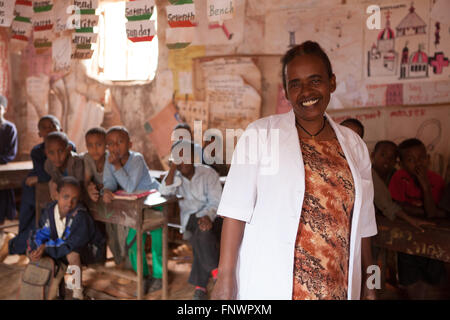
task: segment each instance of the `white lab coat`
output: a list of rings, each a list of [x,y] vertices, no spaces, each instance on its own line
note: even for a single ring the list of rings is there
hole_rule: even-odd
[[[246,223],[237,265],[238,299],[292,299],[293,272],[295,243],[305,190],[304,167],[293,110],[285,114],[270,116],[256,121],[250,124],[237,144],[218,210],[218,215],[240,220]],[[326,115],[337,136],[352,172],[355,189],[355,198],[350,237],[350,250],[348,280],[348,299],[359,299],[361,288],[361,238],[375,235],[377,231],[373,201],[373,188],[370,157],[366,146],[362,139],[350,129],[339,125]],[[253,154],[249,149],[246,136],[254,137],[254,132],[258,132],[258,143],[248,144],[258,148]]]

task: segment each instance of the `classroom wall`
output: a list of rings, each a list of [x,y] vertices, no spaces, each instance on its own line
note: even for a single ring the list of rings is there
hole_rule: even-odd
[[[264,0],[235,0],[236,13],[233,19],[224,21],[228,31],[234,35],[228,39],[223,29],[209,29],[206,19],[206,0],[194,0],[199,20],[194,41],[186,49],[169,50],[166,45],[166,30],[168,26],[165,8],[170,3],[166,0],[157,0],[158,16],[159,65],[155,79],[149,83],[122,84],[102,83],[87,77],[84,68],[80,63],[73,62],[70,74],[62,77],[52,73],[48,64],[49,58],[34,53],[30,50],[20,54],[13,52],[10,57],[12,69],[12,92],[16,121],[21,132],[21,153],[24,157],[37,140],[34,126],[39,110],[69,115],[78,120],[76,126],[69,130],[69,136],[82,146],[82,137],[76,133],[88,119],[106,126],[121,123],[127,126],[132,134],[135,148],[144,154],[151,166],[157,168],[159,164],[159,157],[145,128],[147,122],[170,103],[175,90],[177,100],[207,101],[207,97],[198,93],[197,75],[203,62],[201,57],[235,56],[241,63],[246,56],[252,59],[260,73],[240,74],[246,84],[250,84],[261,97],[259,115],[264,116],[287,111],[289,107],[284,100],[281,83],[281,68],[279,59],[291,43],[297,43],[309,39],[318,41],[328,52],[336,74],[338,86],[328,109],[338,117],[370,113],[394,107],[414,106],[432,113],[433,105],[439,105],[437,115],[448,112],[450,100],[450,67],[443,67],[437,72],[428,64],[426,75],[411,75],[400,77],[400,60],[403,48],[407,45],[410,57],[420,49],[431,59],[441,52],[444,64],[449,51],[450,37],[448,19],[442,18],[440,26],[440,44],[435,44],[435,21],[431,13],[437,1],[433,0],[414,1],[416,13],[426,24],[425,33],[395,37],[394,41],[378,42],[377,38],[386,26],[388,10],[391,27],[397,35],[397,27],[408,14],[411,5],[410,1],[309,0],[305,1],[287,0],[276,1]],[[370,4],[379,4],[381,8],[381,30],[367,30],[366,20],[370,16],[364,11]],[[411,119],[406,119],[382,134],[367,133],[369,146],[373,139],[405,136],[401,128]],[[371,120],[368,131],[386,128],[386,117],[380,116]],[[442,138],[442,157],[441,162],[448,164],[448,143]],[[370,60],[374,43],[383,60]],[[45,100],[45,95],[39,96],[38,92],[50,91],[46,108],[37,106]],[[36,96],[27,94],[27,84],[29,88],[35,88]],[[441,120],[443,131],[447,130],[448,121]],[[205,80],[220,68],[203,76]],[[251,82],[255,79],[260,79],[258,86]],[[27,82],[26,75],[35,77]],[[190,92],[179,96],[180,91]],[[256,118],[252,113],[250,121]]]

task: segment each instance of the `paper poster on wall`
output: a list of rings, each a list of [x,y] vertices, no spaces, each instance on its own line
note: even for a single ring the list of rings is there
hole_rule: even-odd
[[[174,85],[173,88],[175,92],[175,99],[184,99],[186,98],[185,94],[180,94],[180,83],[179,72],[187,72],[192,74],[193,70],[193,59],[197,57],[205,56],[205,46],[192,46],[192,45],[186,48],[178,50],[170,50],[168,60],[168,67],[172,70],[173,76],[173,81]],[[189,94],[187,99],[194,99],[194,94]],[[184,92],[187,89],[183,89]]]
[[[208,19],[208,10],[210,10],[207,5],[207,0],[196,0],[195,3],[197,22],[198,21],[196,32],[196,36],[193,42],[193,45],[233,45],[241,43],[243,41],[244,33],[245,9],[245,0],[234,0],[233,5],[233,9],[234,15],[232,19],[226,20],[222,23],[216,22],[210,22]]]
[[[208,127],[209,115],[209,111],[207,105],[205,101],[180,100],[176,102],[176,103],[181,119],[192,127],[190,128],[194,128],[194,121],[202,121],[202,127],[204,130]]]
[[[52,11],[44,11],[42,12],[37,12],[33,14],[31,21],[32,21],[33,29],[35,31],[53,30],[54,20],[54,12]]]
[[[13,1],[7,1],[3,0],[5,1],[0,1],[0,27],[10,27],[12,22],[14,18],[14,10],[15,2]]]
[[[233,19],[235,12],[235,5],[234,0],[207,0],[207,17],[209,22],[216,22],[222,24],[226,20]]]
[[[56,72],[66,72],[70,70],[71,62],[72,44],[72,40],[70,36],[63,36],[55,39],[52,44],[52,49],[53,71]]]
[[[97,9],[98,7],[98,0],[73,0],[73,4],[80,9],[80,13],[83,14],[95,14],[96,7]]]
[[[52,0],[33,0],[33,9],[35,13],[48,11],[52,10],[54,1]]]
[[[78,49],[91,49],[91,45],[97,41],[97,36],[99,36],[95,33],[72,33],[72,42],[76,47]]]
[[[15,19],[12,23],[11,26],[12,39],[14,39],[22,41],[27,42],[29,38],[31,35],[32,30],[32,26],[31,22],[26,22]]]
[[[327,8],[296,9],[268,11],[265,18],[264,51],[270,54],[284,54],[288,49],[305,41],[309,40],[317,42],[324,49],[331,61],[334,73],[339,81],[345,81],[349,76],[356,81],[360,82],[362,78],[363,62],[363,58],[361,54],[361,49],[364,43],[363,38],[363,30],[361,26],[365,23],[365,7],[362,5],[339,5],[331,10]]]
[[[79,28],[75,27],[75,31],[81,33],[90,33],[94,32],[94,27],[97,27],[99,19],[99,16],[94,14],[81,14],[80,17],[80,24]]]
[[[138,21],[130,21],[126,23],[126,31],[128,39],[133,42],[152,41],[153,37],[156,35],[155,22],[154,20],[140,20]]]
[[[172,5],[166,6],[166,8],[168,23],[171,28],[188,27],[192,27],[196,26],[196,12],[194,3],[187,3],[189,4]]]
[[[261,97],[257,91],[251,86],[245,83],[241,76],[235,75],[213,75],[207,78],[206,85],[206,100],[209,110],[209,126],[223,130],[228,129],[245,129],[249,123],[259,118],[261,110]]]
[[[72,15],[72,11],[70,7],[72,6],[72,0],[59,0],[54,3],[53,9],[54,15],[54,31],[57,32],[61,32],[69,29],[70,26],[74,24],[74,21],[70,19]]]
[[[191,44],[194,39],[195,35],[195,28],[191,27],[187,28],[166,28],[166,44],[169,49],[181,49],[185,48]]]
[[[92,57],[94,50],[86,49],[75,49],[72,53],[71,55],[71,59],[79,59],[77,60],[89,59]]]
[[[126,18],[130,21],[145,20],[149,20],[151,17],[153,13],[155,3],[154,0],[135,0],[137,1],[132,1],[126,2],[125,14]]]
[[[15,18],[19,17],[29,19],[33,16],[34,10],[33,12],[32,2],[30,1],[23,1],[16,0],[16,3],[14,9],[14,15],[17,17]]]

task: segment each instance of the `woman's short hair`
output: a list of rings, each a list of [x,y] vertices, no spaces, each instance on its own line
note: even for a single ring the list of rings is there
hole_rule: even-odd
[[[311,41],[306,41],[301,44],[293,47],[287,51],[281,60],[282,64],[282,73],[283,87],[287,95],[286,73],[287,71],[287,65],[296,57],[311,54],[309,55],[314,55],[320,58],[323,62],[326,68],[329,78],[331,78],[333,74],[331,63],[327,55],[323,49],[322,49],[318,43]]]

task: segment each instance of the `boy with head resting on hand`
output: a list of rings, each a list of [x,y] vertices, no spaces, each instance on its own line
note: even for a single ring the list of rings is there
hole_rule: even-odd
[[[56,200],[48,205],[42,212],[39,223],[39,228],[33,232],[29,240],[28,255],[32,262],[38,262],[43,255],[49,256],[56,261],[60,261],[67,265],[77,266],[81,269],[82,265],[92,264],[103,261],[104,257],[102,255],[105,241],[87,210],[80,202],[81,190],[81,186],[77,179],[70,176],[60,178],[58,182],[56,192]],[[73,298],[83,300],[83,288],[75,288],[73,291]],[[81,278],[79,283],[82,283]]]
[[[392,199],[388,187],[391,178],[395,171],[395,166],[398,154],[397,146],[393,141],[384,140],[377,142],[371,155],[372,163],[372,173],[374,188],[374,202],[376,209],[391,220],[395,220],[396,216],[404,220],[413,226],[424,232],[423,226],[434,225],[433,223],[409,215],[403,210],[401,206]]]
[[[160,194],[167,195],[179,194],[184,198],[179,201],[180,211],[181,231],[184,239],[188,239],[192,245],[194,257],[189,282],[196,286],[193,297],[194,300],[205,300],[207,296],[206,288],[211,275],[215,280],[218,272],[219,252],[219,238],[221,223],[221,218],[216,217],[222,191],[219,176],[215,170],[206,165],[194,164],[195,145],[191,142],[186,140],[179,140],[172,145],[172,157],[174,157],[170,164],[170,170],[160,186]]]
[[[132,143],[127,129],[121,126],[116,126],[108,129],[106,135],[106,145],[108,150],[103,175],[103,202],[110,203],[114,198],[114,192],[121,189],[128,193],[140,191],[147,191],[153,189],[159,189],[159,183],[150,176],[149,170],[142,154],[138,152],[131,151]],[[162,228],[151,231],[152,241],[152,249],[153,277],[150,276],[146,259],[143,259],[144,277],[145,277],[144,288],[144,294],[161,289],[162,285]],[[134,240],[136,233],[135,229],[129,228],[126,244],[130,247],[128,254],[134,270],[137,271],[137,245]],[[143,242],[145,245],[146,233],[143,234]],[[145,246],[143,244],[143,251]],[[145,257],[145,251],[143,256]]]
[[[444,212],[436,206],[442,198],[444,187],[444,180],[437,174],[428,170],[429,160],[425,145],[419,140],[414,138],[405,140],[398,146],[400,161],[402,169],[397,171],[392,177],[389,186],[389,190],[393,199],[398,202],[403,209],[410,214],[426,218],[446,217]],[[400,284],[406,287],[407,292],[410,297],[421,299],[425,298],[426,289],[431,289],[428,287],[437,285],[442,281],[446,274],[444,262],[419,256],[411,255],[398,252],[398,274]]]

